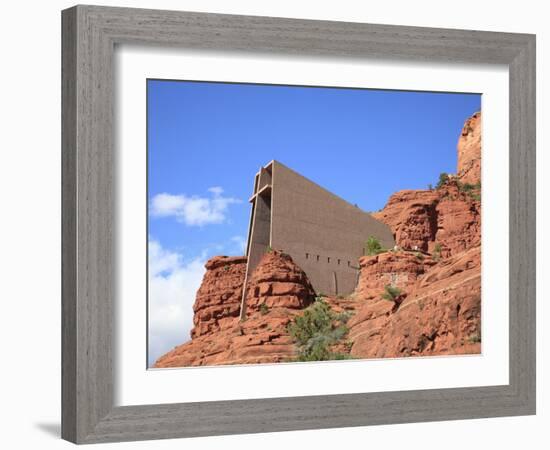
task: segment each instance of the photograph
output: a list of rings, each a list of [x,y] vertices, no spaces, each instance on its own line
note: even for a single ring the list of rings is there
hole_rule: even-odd
[[[482,94],[476,93],[403,91],[378,89],[147,79],[147,367],[153,369],[202,366],[315,362],[337,360],[478,355],[482,353],[481,282],[481,202]]]
[[[187,0],[105,0],[97,4],[34,1],[3,3],[3,89],[2,254],[3,296],[2,449],[66,450],[72,445],[91,445],[94,450],[218,450],[330,450],[355,443],[378,449],[509,450],[546,448],[550,419],[550,389],[543,389],[550,362],[547,340],[550,307],[544,308],[550,239],[536,230],[547,230],[550,157],[544,153],[550,102],[550,30],[544,2],[463,2],[451,9],[432,1],[334,2]]]

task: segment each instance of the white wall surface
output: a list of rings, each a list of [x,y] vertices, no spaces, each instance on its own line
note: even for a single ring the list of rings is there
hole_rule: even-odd
[[[0,381],[1,447],[10,449],[25,448],[60,449],[72,445],[59,439],[60,419],[60,36],[60,10],[73,5],[69,0],[40,1],[3,2],[1,14],[0,39],[2,59],[0,105],[1,154],[0,165],[0,192],[2,216],[0,223],[0,271],[1,277],[0,342],[2,346]],[[466,0],[452,2],[398,0],[381,2],[323,1],[186,0],[100,1],[107,5],[379,23],[533,33],[537,33],[538,229],[548,228],[548,207],[542,208],[550,182],[541,178],[548,161],[541,150],[548,145],[549,98],[548,45],[550,38],[545,2],[528,0],[522,2]],[[538,288],[538,416],[323,430],[118,444],[116,448],[169,449],[185,446],[189,449],[236,448],[240,450],[260,448],[335,448],[345,446],[381,449],[484,449],[549,448],[550,394],[544,379],[548,365],[547,331],[542,326],[550,322],[549,308],[543,304],[545,288],[540,282]],[[544,233],[539,233],[538,280],[548,277],[548,264],[541,257],[550,250]],[[101,444],[95,448],[115,448]]]

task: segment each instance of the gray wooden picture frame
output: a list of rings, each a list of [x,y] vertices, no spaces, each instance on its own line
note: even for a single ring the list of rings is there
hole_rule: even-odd
[[[77,6],[62,12],[62,438],[77,443],[87,443],[358,426],[397,423],[535,414],[535,35],[351,23],[88,6]],[[215,50],[363,58],[387,58],[423,61],[504,64],[509,67],[510,105],[510,179],[509,384],[497,386],[333,395],[114,407],[113,398],[113,347],[115,266],[114,259],[114,168],[113,56],[115,45],[127,43]]]

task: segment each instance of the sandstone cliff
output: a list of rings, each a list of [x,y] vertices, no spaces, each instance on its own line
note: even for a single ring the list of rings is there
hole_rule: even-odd
[[[397,245],[405,249],[416,249],[431,253],[437,248],[444,258],[480,244],[481,210],[481,113],[478,112],[466,121],[457,144],[458,162],[456,175],[450,175],[446,181],[434,189],[424,190],[404,190],[393,194],[384,208],[372,216],[385,223],[392,229]]]
[[[482,132],[481,113],[477,112],[465,122],[459,140],[457,148],[458,153],[457,164],[457,174],[463,183],[467,183],[474,184],[481,181],[481,138]]]
[[[240,304],[245,273],[246,257],[215,257],[206,263],[206,272],[194,306],[195,314],[191,341],[175,348],[157,360],[154,367],[170,367],[224,364],[272,363],[291,360],[295,355],[296,349],[287,331],[287,326],[294,316],[314,300],[314,292],[304,272],[287,255],[276,250],[265,254],[250,278],[247,291],[247,319],[240,321],[239,316]]]
[[[430,258],[421,260],[410,252],[398,251],[393,256],[391,266],[373,264],[371,259],[381,257],[363,257],[361,263],[362,271],[359,295],[360,299],[372,299],[357,308],[357,313],[349,322],[350,329],[349,338],[353,343],[351,355],[360,358],[405,357],[404,356],[479,353],[481,344],[481,292],[480,247],[476,246],[449,258],[443,259],[436,263]],[[401,291],[402,300],[398,305],[381,297],[383,290],[380,286],[388,276],[395,276],[395,284]],[[369,281],[374,278],[381,280],[379,284]]]
[[[438,189],[414,191],[410,190],[398,192],[392,195],[383,210],[372,215],[379,220],[387,224],[393,231],[397,245],[405,249],[421,251],[431,253],[438,247],[442,257],[447,257],[467,249],[480,243],[481,209],[478,187],[466,191],[460,181],[452,178],[444,185]]]
[[[481,153],[481,113],[476,113],[466,121],[457,146],[458,159],[457,174],[444,179],[435,189],[400,191],[391,196],[387,204],[375,217],[389,225],[395,235],[396,247],[358,260],[360,271],[356,291],[348,297],[326,297],[322,299],[338,317],[346,317],[345,326],[340,326],[327,342],[333,356],[358,358],[372,358],[481,353],[481,207],[480,203]],[[289,330],[289,326],[319,302],[305,274],[292,260],[290,256],[278,251],[269,251],[249,277],[246,299],[247,313],[245,320],[238,319],[246,265],[246,257],[216,257],[207,262],[205,275],[194,304],[194,324],[191,341],[177,347],[157,360],[155,367],[173,367],[195,365],[268,363],[296,360],[300,350],[296,338]],[[315,336],[317,340],[328,336]]]
[[[193,338],[219,331],[232,323],[234,318],[239,316],[243,285],[246,268],[246,257],[231,257],[219,256],[211,259],[204,265],[207,269],[200,287],[196,295],[193,320],[194,326],[190,334]]]

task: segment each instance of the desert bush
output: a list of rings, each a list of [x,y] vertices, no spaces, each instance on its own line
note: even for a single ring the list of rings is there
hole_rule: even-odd
[[[438,183],[436,185],[437,190],[449,182],[449,175],[446,173],[441,173],[439,177]]]
[[[383,252],[384,251],[379,240],[374,236],[371,235],[366,242],[365,245],[364,251],[365,255],[369,256],[376,255]]]
[[[383,299],[391,301],[396,302],[402,292],[401,289],[396,286],[391,286],[393,285],[389,284],[385,286],[384,291],[382,294]]]
[[[436,262],[440,260],[441,258],[441,254],[442,248],[441,244],[437,243],[436,243],[434,247],[434,249],[432,253],[432,257]]]
[[[424,259],[424,255],[421,253],[417,251],[415,253],[415,257],[421,261],[425,260]]]
[[[469,193],[473,191],[479,190],[481,188],[481,184],[478,180],[478,182],[474,184],[470,183],[465,183],[457,182],[457,186],[460,192]]]
[[[263,303],[259,306],[259,310],[262,315],[266,315],[269,311],[269,307],[264,303]]]
[[[346,336],[348,332],[348,328],[345,324],[349,318],[349,313],[335,314],[327,303],[323,299],[318,299],[317,301],[304,310],[303,314],[294,318],[294,319],[288,326],[288,330],[291,336],[298,347],[299,351],[298,361],[320,361],[338,359],[345,359],[346,355],[341,354],[331,351],[330,347],[335,344]]]

